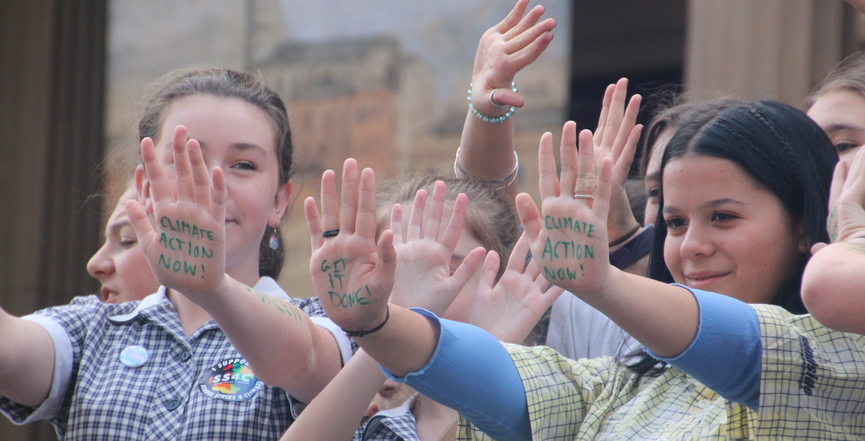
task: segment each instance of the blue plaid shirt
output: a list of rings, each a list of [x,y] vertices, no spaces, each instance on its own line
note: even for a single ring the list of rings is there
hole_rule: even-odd
[[[246,383],[238,388],[227,382],[214,381],[213,369],[217,367],[236,376],[251,374],[243,359],[212,319],[187,338],[172,303],[166,298],[164,288],[141,301],[114,305],[103,304],[94,296],[76,298],[68,305],[45,309],[25,318],[43,326],[50,334],[55,346],[55,373],[49,398],[38,408],[25,407],[0,396],[0,410],[18,425],[43,418],[53,424],[60,439],[103,440],[200,440],[204,439],[259,440],[278,439],[293,420],[290,398],[284,390],[266,385],[248,375]],[[120,362],[120,352],[131,346],[144,346],[150,355],[141,367],[128,367]],[[350,341],[328,319],[313,319],[334,333],[345,359],[352,353]],[[317,299],[289,299],[312,318],[325,315]],[[254,288],[258,291],[288,300],[287,296],[272,279],[262,278]]]

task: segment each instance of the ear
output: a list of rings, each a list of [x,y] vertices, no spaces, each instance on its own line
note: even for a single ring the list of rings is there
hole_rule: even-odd
[[[802,224],[799,222],[796,228],[798,235],[799,239],[798,244],[798,251],[802,254],[809,255],[811,250],[811,244],[809,240],[806,236]]]
[[[275,195],[273,208],[268,219],[268,226],[274,228],[279,226],[281,219],[283,219],[287,209],[291,196],[293,188],[293,181],[290,180],[284,184],[279,186]]]
[[[143,165],[139,164],[136,168],[134,178],[137,195],[137,199],[144,208],[146,213],[151,214],[152,212],[152,208],[150,194],[150,184]]]

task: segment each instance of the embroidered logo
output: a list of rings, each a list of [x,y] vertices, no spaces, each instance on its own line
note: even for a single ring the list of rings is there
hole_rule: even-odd
[[[807,338],[801,335],[798,336],[801,350],[801,354],[803,362],[801,375],[799,383],[799,387],[806,395],[811,396],[817,380],[819,379],[816,373],[818,366],[814,358],[811,346]]]
[[[211,367],[205,370],[199,380],[198,388],[202,393],[210,398],[228,401],[244,401],[250,399],[259,391],[263,384],[254,375],[244,358],[232,358],[223,360]]]

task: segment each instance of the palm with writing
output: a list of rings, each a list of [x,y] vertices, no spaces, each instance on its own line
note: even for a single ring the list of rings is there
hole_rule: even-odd
[[[552,30],[556,24],[552,18],[537,22],[545,10],[541,5],[536,6],[523,18],[529,0],[519,0],[505,19],[485,32],[481,38],[474,63],[472,78],[473,84],[472,103],[482,114],[494,116],[505,111],[493,107],[489,96],[495,89],[495,102],[500,106],[512,106],[521,107],[525,102],[520,94],[511,90],[511,85],[516,73],[536,60],[548,46],[553,38]]]
[[[602,103],[602,108],[597,129],[593,135],[595,164],[598,168],[603,159],[611,158],[613,165],[610,212],[608,216],[608,237],[613,241],[619,240],[639,226],[638,220],[634,217],[624,185],[629,173],[641,132],[643,126],[635,124],[641,102],[641,95],[634,95],[625,109],[628,80],[623,78],[607,87]]]
[[[611,182],[612,166],[610,158],[602,161],[593,198],[574,198],[578,175],[591,174],[594,167],[592,133],[584,129],[579,135],[580,149],[576,149],[576,124],[568,121],[564,126],[561,144],[561,182],[557,176],[551,133],[546,133],[542,136],[539,147],[539,178],[542,207],[540,212],[530,196],[524,193],[517,196],[517,209],[529,240],[534,260],[550,282],[569,291],[592,293],[600,291],[609,284],[612,271],[609,261],[606,227]]]
[[[391,302],[402,307],[423,307],[438,315],[442,315],[473,274],[484,252],[483,248],[477,248],[471,251],[456,270],[451,275],[451,261],[462,230],[468,202],[466,195],[460,193],[455,200],[449,221],[445,224],[443,219],[446,184],[440,181],[435,183],[432,196],[429,200],[426,191],[420,189],[416,195],[405,234],[403,233],[402,206],[394,205],[391,226],[393,232],[396,255],[396,274]]]
[[[395,257],[393,246],[393,234],[390,230],[383,232],[376,244],[375,193],[375,178],[372,169],[364,169],[359,178],[356,160],[349,158],[344,163],[342,178],[341,203],[337,204],[337,197],[334,172],[330,170],[324,172],[321,183],[321,216],[313,198],[307,198],[304,205],[306,218],[311,236],[312,248],[310,271],[316,293],[329,317],[344,330],[370,330],[384,321],[387,313],[386,306],[393,284]],[[337,230],[338,234],[332,237],[323,238],[323,232]]]
[[[174,173],[168,173],[158,159],[153,142],[149,137],[141,141],[141,152],[146,172],[145,191],[149,188],[149,195],[146,207],[132,199],[126,205],[130,219],[151,270],[159,282],[169,288],[179,291],[194,301],[206,300],[209,293],[215,292],[227,282],[225,272],[225,228],[224,223],[226,190],[224,176],[221,169],[217,167],[209,174],[199,144],[195,139],[187,140],[187,129],[183,126],[177,126],[173,134]]]
[[[484,263],[482,272],[472,310],[471,323],[488,331],[499,340],[512,343],[522,343],[535,325],[552,304],[563,292],[562,288],[552,285],[541,275],[541,271],[533,259],[525,263],[529,250],[529,242],[525,232],[516,244],[508,261],[507,267],[497,283],[495,279],[499,268],[499,257],[493,250],[489,253]]]

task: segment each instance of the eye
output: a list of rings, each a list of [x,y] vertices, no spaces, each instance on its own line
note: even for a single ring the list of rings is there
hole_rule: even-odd
[[[684,219],[677,217],[671,217],[665,220],[668,230],[674,230],[682,228],[688,225],[687,224]]]
[[[715,222],[723,222],[737,219],[738,217],[734,215],[727,213],[722,213],[718,212],[720,213],[714,213],[712,216],[712,221]]]
[[[860,146],[852,143],[840,142],[835,144],[835,147],[839,154],[855,148],[856,148]]]
[[[138,243],[136,236],[131,238],[127,237],[122,237],[119,243],[119,246],[123,249],[128,249],[137,245]]]
[[[660,187],[655,186],[648,189],[647,189],[646,193],[648,198],[654,200],[655,200],[659,199],[660,195]]]
[[[258,170],[258,166],[251,162],[247,161],[240,161],[232,165],[232,169],[233,168],[241,170],[246,170],[253,171]]]

